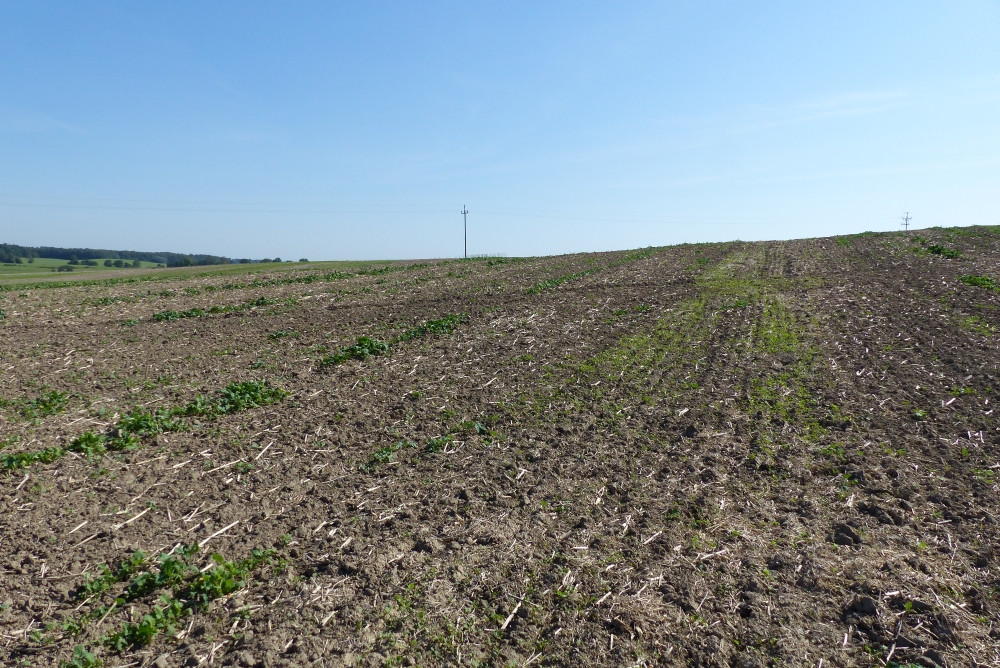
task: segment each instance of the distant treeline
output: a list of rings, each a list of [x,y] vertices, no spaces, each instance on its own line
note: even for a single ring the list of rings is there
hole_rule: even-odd
[[[212,265],[225,264],[281,261],[281,258],[269,259],[236,259],[204,254],[184,254],[169,252],[146,252],[83,248],[39,247],[26,247],[9,244],[0,244],[0,263],[21,263],[36,258],[52,258],[78,262],[103,259],[153,262],[171,267]]]

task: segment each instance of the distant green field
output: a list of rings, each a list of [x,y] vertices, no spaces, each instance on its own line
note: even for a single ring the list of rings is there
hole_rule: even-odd
[[[26,259],[22,264],[0,263],[0,277],[35,278],[48,277],[54,274],[60,274],[65,277],[79,273],[92,273],[98,271],[109,271],[122,272],[136,269],[130,266],[125,268],[105,267],[103,259],[96,260],[98,266],[73,265],[73,272],[58,272],[57,268],[69,264],[66,260],[51,258],[36,258],[30,264]],[[141,268],[157,267],[157,263],[149,262],[141,262]]]
[[[103,266],[103,260],[98,260],[98,267],[75,265],[73,272],[58,272],[57,268],[68,263],[63,260],[48,258],[36,258],[32,264],[0,264],[0,286],[22,285],[27,288],[34,287],[53,287],[71,282],[111,284],[121,282],[170,280],[200,276],[208,276],[220,274],[234,275],[267,271],[282,271],[308,268],[315,269],[345,271],[390,264],[394,261],[332,261],[232,264],[164,268],[157,268],[156,263],[142,262],[142,268],[116,268]]]

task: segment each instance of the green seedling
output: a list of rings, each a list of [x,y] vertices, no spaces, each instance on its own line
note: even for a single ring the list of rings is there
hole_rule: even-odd
[[[392,461],[395,453],[404,448],[415,448],[416,444],[411,441],[399,441],[391,445],[384,446],[373,452],[369,460],[366,464],[361,466],[361,470],[367,472],[371,472],[381,465]]]
[[[992,290],[1000,290],[1000,284],[998,284],[996,280],[988,276],[970,274],[961,276],[960,279],[962,282],[972,286],[980,287]]]
[[[351,346],[341,348],[336,352],[325,356],[320,363],[320,368],[324,368],[330,366],[338,365],[352,359],[363,361],[371,357],[387,354],[390,348],[390,344],[382,341],[363,336],[358,338],[357,343]]]
[[[268,335],[269,339],[276,340],[283,338],[296,338],[300,336],[300,332],[293,330],[288,331],[281,330],[273,332]]]
[[[411,340],[422,337],[428,334],[449,334],[453,332],[458,325],[464,323],[468,317],[466,314],[453,314],[434,320],[430,320],[419,326],[407,331],[396,340],[402,342]]]
[[[26,402],[21,409],[25,417],[32,418],[55,415],[65,410],[68,403],[68,395],[54,390],[46,394]]]
[[[0,458],[0,467],[10,471],[16,470],[38,463],[49,463],[57,460],[69,452],[76,452],[93,458],[107,451],[129,451],[142,447],[142,439],[162,433],[179,431],[188,425],[179,418],[194,416],[213,418],[275,403],[288,396],[288,392],[270,385],[265,381],[247,381],[228,385],[210,399],[200,395],[187,404],[170,409],[161,409],[153,413],[140,409],[129,412],[104,435],[88,431],[75,438],[66,449],[55,447],[40,451],[8,454]]]
[[[82,645],[77,645],[74,650],[71,660],[60,662],[60,668],[94,668],[103,665],[101,660],[97,658],[94,654],[90,652]]]
[[[231,562],[216,554],[211,555],[214,565],[205,572],[199,572],[197,568],[187,563],[187,557],[197,551],[197,546],[191,546],[178,556],[161,561],[161,573],[154,577],[162,577],[162,587],[169,587],[176,593],[160,597],[161,605],[156,606],[137,623],[128,623],[117,632],[103,639],[103,644],[118,653],[132,647],[148,645],[158,634],[174,632],[182,618],[198,611],[205,611],[213,601],[243,588],[253,571],[263,566],[274,562],[275,551],[255,549],[247,559]],[[168,561],[174,565],[169,575],[165,575],[162,567]],[[158,587],[150,587],[147,593],[157,592]]]
[[[425,449],[426,452],[431,453],[436,453],[444,451],[448,445],[453,441],[453,437],[450,435],[445,435],[440,437],[430,439]]]

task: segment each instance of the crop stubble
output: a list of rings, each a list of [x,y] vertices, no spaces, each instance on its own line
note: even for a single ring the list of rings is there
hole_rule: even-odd
[[[2,295],[2,457],[65,447],[87,430],[114,437],[123,415],[182,406],[232,384],[262,380],[291,394],[279,403],[187,420],[181,428],[143,434],[133,449],[88,457],[78,452],[0,473],[0,663],[87,665],[91,656],[107,664],[216,665],[763,665],[984,664],[998,661],[1000,578],[995,507],[1000,443],[995,404],[999,292],[961,281],[961,275],[1000,276],[996,229],[926,231],[926,243],[897,234],[786,242],[716,244],[525,260],[430,263],[324,276],[312,267],[233,285],[225,277],[8,291]],[[322,363],[362,337],[392,343],[374,355]],[[53,390],[67,395],[64,411],[38,417],[22,408]],[[103,566],[120,575],[92,600],[78,594]],[[158,564],[182,554],[192,567],[172,581]],[[131,596],[131,582],[143,572],[158,586]],[[196,310],[196,316],[158,321],[153,314]],[[961,251],[960,258],[926,251],[933,243]],[[144,571],[123,568],[139,549]]]

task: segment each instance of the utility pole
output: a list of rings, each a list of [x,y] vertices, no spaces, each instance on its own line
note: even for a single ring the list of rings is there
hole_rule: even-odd
[[[907,210],[902,218],[903,222],[904,229],[908,234],[908,229],[911,218]]]
[[[467,215],[469,212],[464,204],[463,209],[460,213],[462,213],[463,217],[464,239],[464,249],[465,253],[464,256],[466,260],[468,258],[467,247]]]

